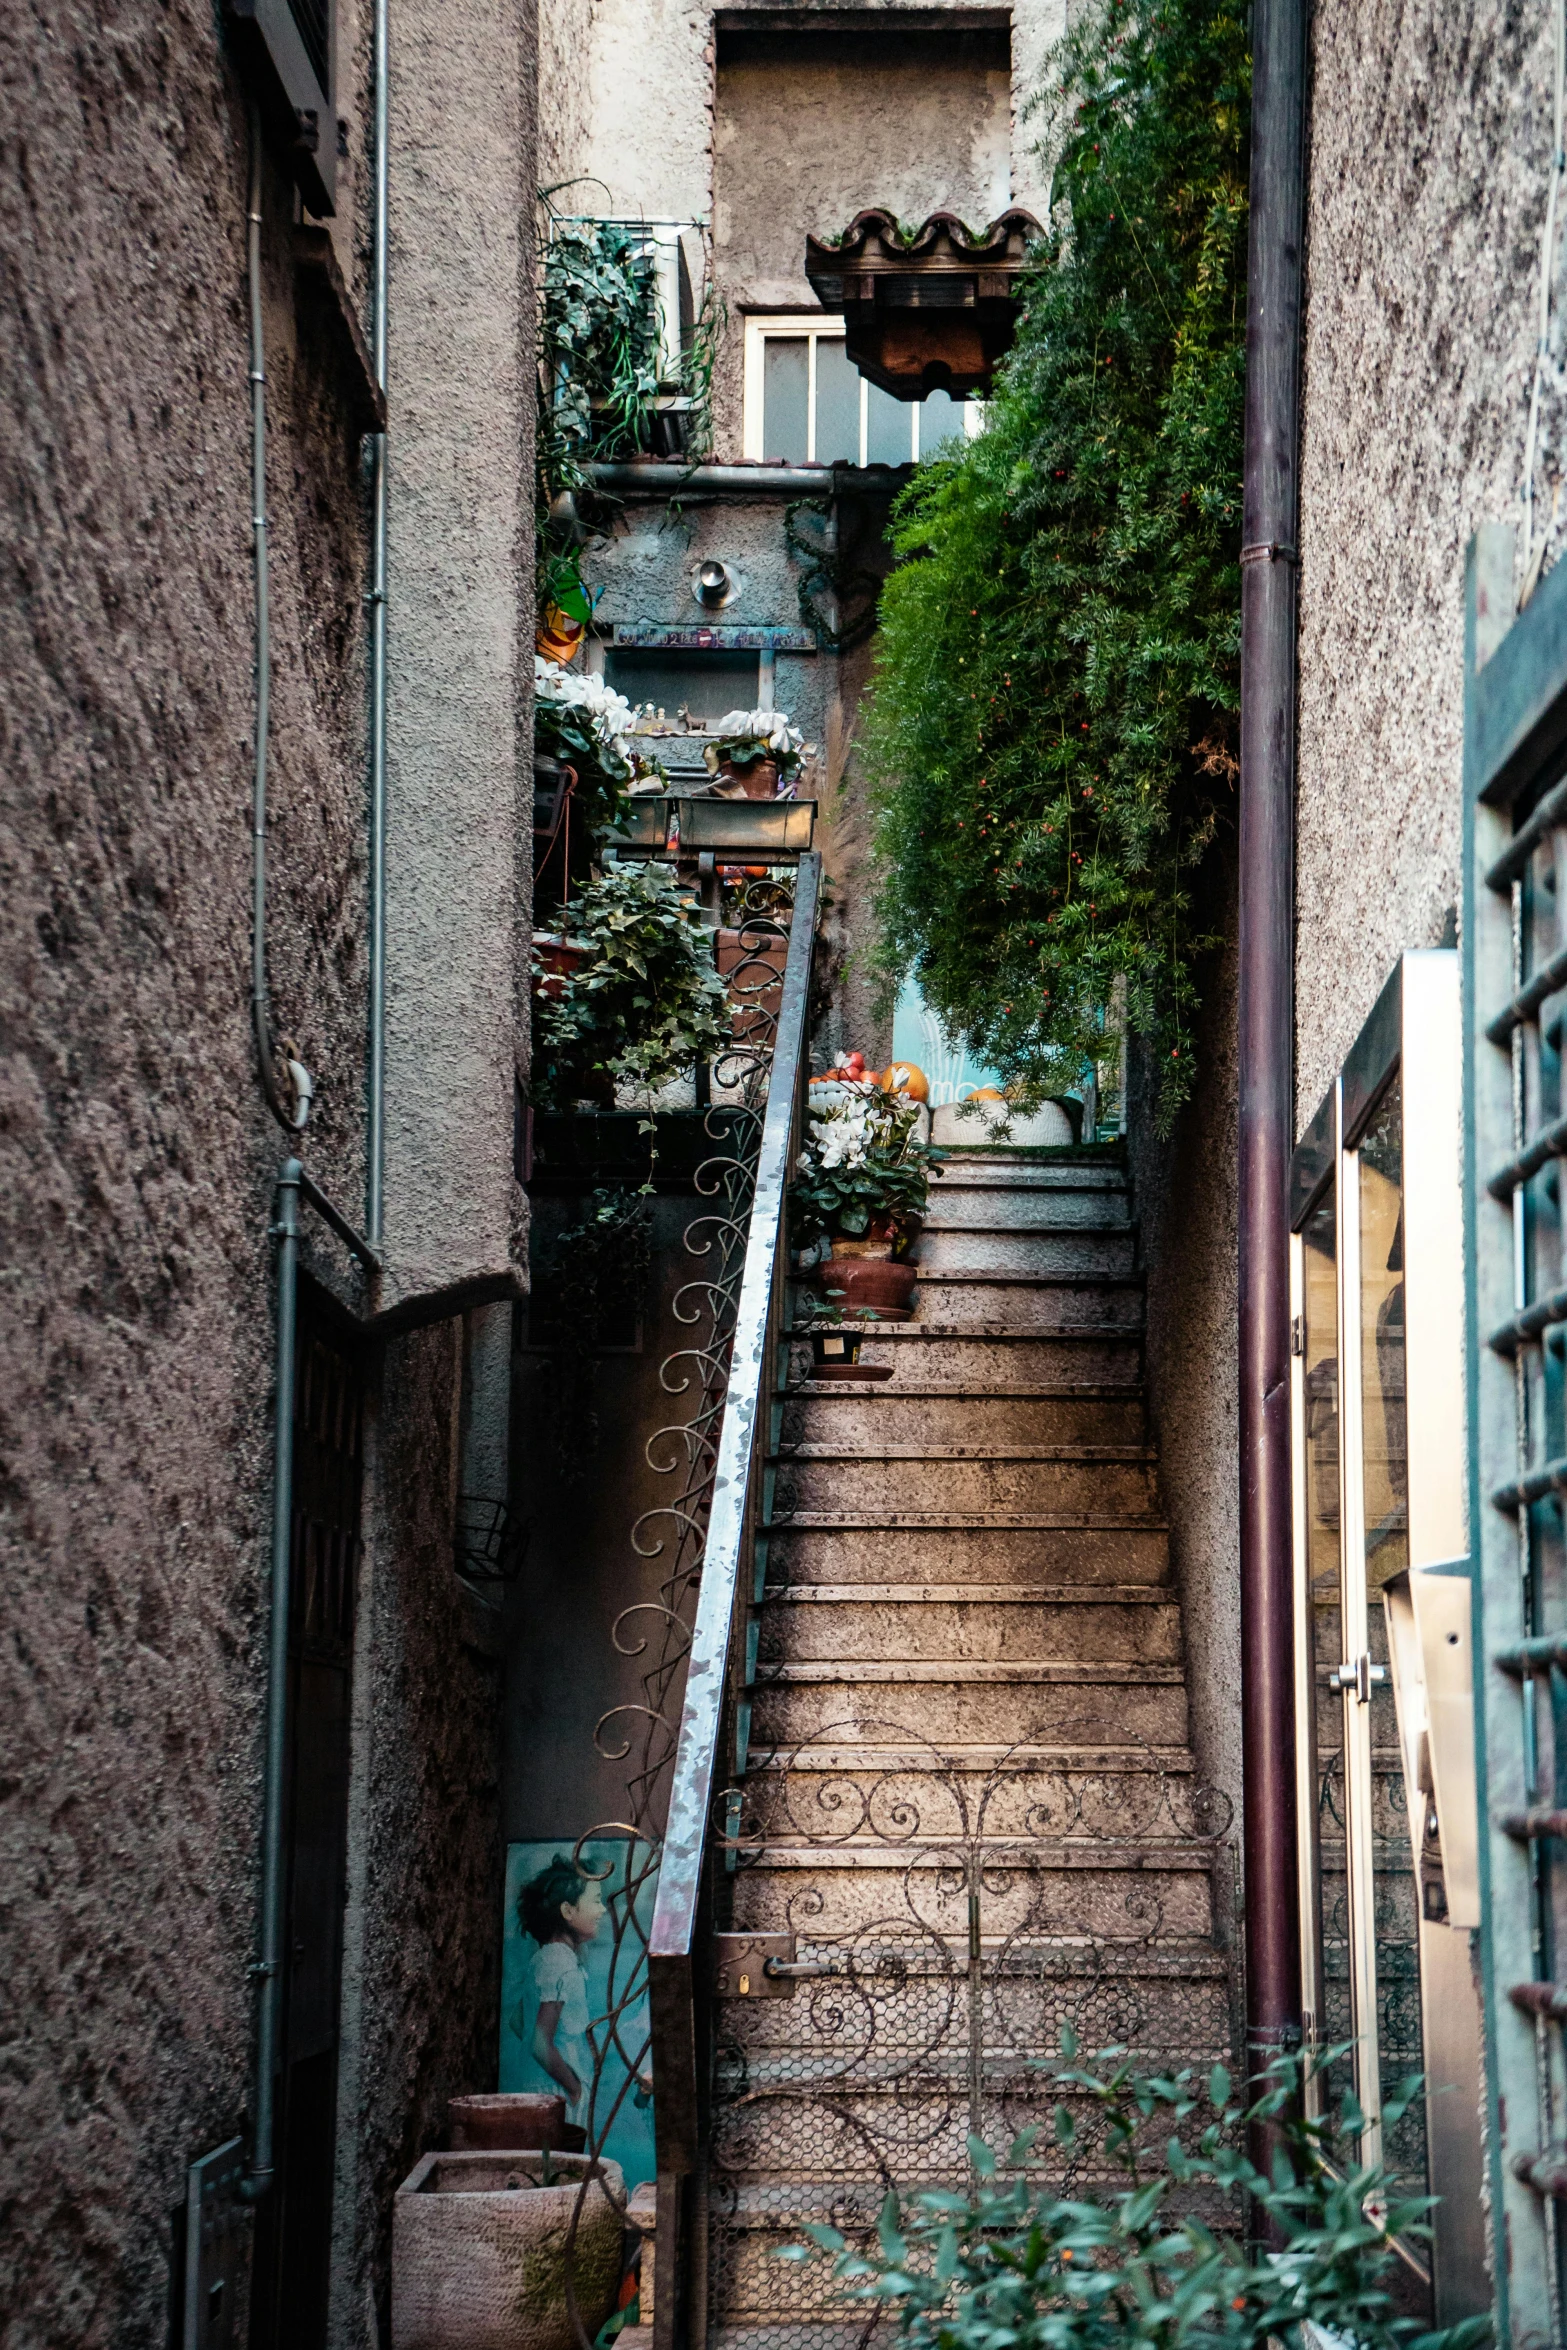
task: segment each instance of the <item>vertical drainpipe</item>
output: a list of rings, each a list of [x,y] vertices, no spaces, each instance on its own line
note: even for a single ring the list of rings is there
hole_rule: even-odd
[[[269,1648],[263,1799],[259,1949],[252,1970],[258,1981],[251,2162],[239,2189],[245,2200],[257,2201],[271,2189],[275,2165],[275,2090],[279,2056],[284,1966],[284,1818],[293,1476],[293,1448],[300,1163],[291,1158],[280,1168],[273,1235],[277,1243],[273,1498],[271,1540]]]
[[[378,1249],[384,1235],[386,945],[387,489],[387,435],[383,432],[371,437],[372,573],[370,592],[369,827],[369,974],[366,1166],[366,1238]],[[386,387],[389,223],[388,114],[389,43],[388,0],[375,0],[373,39],[373,207],[372,356],[377,386]]]
[[[1293,1141],[1293,919],[1299,399],[1306,58],[1304,0],[1255,0],[1242,567],[1238,1065],[1238,1246],[1240,1541],[1246,1982],[1249,2053],[1254,2066],[1298,2044],[1301,2020],[1293,1748],[1292,1562],[1287,1181]]]

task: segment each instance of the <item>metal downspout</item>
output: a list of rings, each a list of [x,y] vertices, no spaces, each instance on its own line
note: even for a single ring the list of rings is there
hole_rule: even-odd
[[[283,1865],[291,1541],[293,1506],[293,1445],[299,1206],[303,1168],[291,1157],[280,1170],[277,1191],[276,1347],[274,1414],[274,1477],[271,1544],[267,1711],[264,1773],[259,1950],[252,1969],[257,1979],[257,2023],[251,2164],[240,2190],[247,2201],[260,2200],[272,2186],[274,2171],[275,2084],[279,2053],[283,1976],[284,1892]]]
[[[385,1058],[386,956],[387,436],[383,431],[371,440],[372,572],[370,591],[369,826],[369,975],[366,1170],[366,1234],[373,1247],[380,1247],[384,1225]],[[377,386],[386,387],[389,223],[388,116],[389,0],[375,0],[373,43],[373,220],[372,357]]]
[[[247,254],[252,446],[252,519],[255,617],[255,691],[252,826],[251,1010],[259,1077],[269,1106],[283,1128],[293,1132],[296,1118],[282,1099],[272,1047],[267,970],[267,795],[270,716],[270,631],[268,530],[266,506],[266,447],[265,354],[261,288],[262,136],[259,108],[253,100],[249,109],[249,177],[247,215]]]
[[[1293,917],[1299,382],[1306,58],[1304,0],[1255,0],[1242,574],[1238,1064],[1238,1265],[1241,1633],[1246,1991],[1249,2055],[1254,2067],[1299,2044],[1301,2022],[1294,1770],[1289,1316],[1287,1183],[1293,1140]]]

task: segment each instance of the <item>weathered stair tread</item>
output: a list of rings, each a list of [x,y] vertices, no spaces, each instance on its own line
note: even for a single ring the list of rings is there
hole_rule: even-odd
[[[1069,1443],[1050,1445],[988,1445],[976,1444],[846,1447],[841,1443],[817,1443],[804,1440],[770,1456],[770,1466],[803,1461],[855,1461],[867,1466],[888,1462],[1019,1461],[1102,1463],[1151,1463],[1158,1459],[1157,1448],[1144,1444]]]
[[[1147,1772],[1160,1775],[1192,1773],[1195,1763],[1189,1747],[1119,1746],[964,1745],[943,1741],[939,1757],[941,1769],[988,1774],[1004,1764],[1014,1766],[1020,1775],[1068,1770],[1082,1774]],[[930,1772],[931,1748],[921,1746],[806,1744],[785,1749],[752,1748],[747,1774],[787,1771],[828,1774],[841,1769],[868,1775],[877,1772]]]
[[[1138,1382],[1061,1382],[1049,1384],[1017,1385],[1005,1382],[912,1383],[830,1379],[806,1380],[786,1390],[788,1398],[834,1402],[842,1399],[900,1401],[943,1401],[962,1402],[995,1398],[1017,1402],[1125,1402],[1133,1398],[1140,1400],[1141,1390]]]
[[[1168,1532],[1168,1520],[1151,1514],[1123,1513],[1112,1516],[1068,1512],[1024,1513],[986,1511],[965,1513],[880,1511],[873,1513],[796,1511],[779,1524],[782,1531],[819,1530],[999,1530]]]
[[[765,1604],[891,1604],[928,1605],[1019,1604],[1062,1606],[1177,1606],[1179,1597],[1173,1587],[1144,1584],[989,1584],[947,1585],[893,1584],[793,1584],[767,1587],[764,1592]]]
[[[1182,1665],[1149,1663],[1142,1660],[1081,1662],[1074,1660],[988,1662],[939,1660],[867,1660],[855,1658],[838,1662],[768,1663],[757,1666],[757,1686],[800,1685],[840,1682],[870,1683],[929,1682],[941,1684],[978,1683],[1009,1685],[1051,1684],[1084,1685],[1120,1683],[1180,1685],[1185,1679]]]
[[[902,2192],[967,2185],[969,2128],[1002,2149],[1028,2120],[1050,2124],[1063,2023],[1091,2049],[1120,2044],[1149,2070],[1233,2061],[1233,1983],[1214,1928],[1227,1896],[1231,1826],[1194,1767],[1177,1585],[1145,1413],[1143,1278],[1124,1153],[1117,1147],[1030,1153],[982,1143],[953,1151],[915,1252],[916,1318],[859,1327],[863,1366],[892,1376],[819,1378],[799,1350],[767,1481],[771,1512],[750,1699],[750,1740],[727,1916],[736,1933],[792,1933],[798,1958],[828,1964],[790,1999],[723,1998],[712,2154],[711,2350],[864,2350],[865,2314],[836,2300],[827,2263],[781,2268],[771,2255],[817,2216],[855,2233],[873,2228],[890,2176]],[[1067,2091],[1088,2124],[1074,2153],[1073,2192],[1120,2183],[1093,2134],[1091,2099]]]

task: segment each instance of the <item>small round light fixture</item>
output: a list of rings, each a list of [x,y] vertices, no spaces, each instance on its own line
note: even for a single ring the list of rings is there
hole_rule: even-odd
[[[734,574],[724,562],[710,557],[699,565],[693,577],[693,590],[697,601],[708,609],[717,609],[729,602],[738,591],[738,582]]]

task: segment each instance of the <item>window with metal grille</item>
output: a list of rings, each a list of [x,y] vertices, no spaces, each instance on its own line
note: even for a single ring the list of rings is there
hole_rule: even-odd
[[[1563,2198],[1567,2196],[1567,2070],[1562,2019],[1567,2010],[1567,1552],[1567,1267],[1563,1264],[1562,1171],[1567,1142],[1563,1047],[1567,1007],[1567,564],[1549,573],[1515,620],[1512,533],[1487,525],[1471,546],[1467,586],[1464,757],[1465,1159],[1470,1479],[1482,1971],[1488,2072],[1489,2218],[1499,2340],[1564,2342]]]

